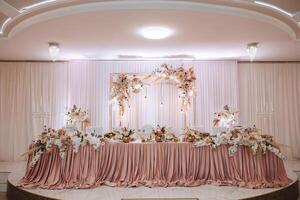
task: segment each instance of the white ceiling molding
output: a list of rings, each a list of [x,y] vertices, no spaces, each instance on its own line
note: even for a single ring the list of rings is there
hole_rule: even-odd
[[[148,1],[144,0],[136,1],[132,0],[120,1],[100,1],[96,2],[87,0],[79,0],[74,3],[74,1],[61,1],[61,3],[56,3],[47,5],[40,9],[36,8],[31,11],[29,9],[26,13],[22,13],[13,18],[3,29],[3,33],[0,37],[11,37],[19,31],[36,23],[50,19],[69,15],[79,13],[100,10],[145,9],[169,9],[190,10],[202,12],[208,12],[223,13],[245,17],[250,17],[257,20],[269,23],[279,28],[289,34],[292,39],[300,41],[300,28],[298,23],[292,18],[279,13],[275,10],[273,11],[268,8],[263,7],[250,2],[239,1],[239,2],[223,2],[211,0],[195,1],[196,0],[180,1],[166,1],[158,0]],[[1,0],[2,4],[5,1]]]
[[[18,15],[19,13],[19,11],[15,8],[13,7],[9,4],[3,0],[0,0],[0,11],[7,16],[11,18],[12,18]]]

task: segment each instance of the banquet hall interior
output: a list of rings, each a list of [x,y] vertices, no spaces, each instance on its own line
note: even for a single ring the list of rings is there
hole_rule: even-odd
[[[294,0],[0,0],[0,200],[44,200],[48,199],[81,200],[220,200],[246,199],[251,200],[273,199],[280,200],[299,200],[300,154],[300,0]]]

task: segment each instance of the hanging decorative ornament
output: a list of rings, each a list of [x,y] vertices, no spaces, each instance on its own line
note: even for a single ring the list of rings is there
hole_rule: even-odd
[[[251,43],[250,42],[247,46],[247,52],[250,58],[250,60],[252,63],[255,58],[257,52],[258,46],[259,43],[255,42]]]
[[[58,59],[60,52],[60,48],[59,43],[55,42],[50,42],[48,43],[49,45],[49,53],[52,60],[52,61],[56,61]]]

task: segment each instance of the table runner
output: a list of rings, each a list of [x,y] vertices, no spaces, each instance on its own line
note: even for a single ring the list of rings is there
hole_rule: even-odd
[[[77,188],[91,188],[103,184],[111,186],[138,186],[143,185],[151,187],[158,186],[196,186],[204,184],[232,185],[252,188],[279,187],[288,185],[291,180],[287,177],[283,161],[271,152],[267,151],[266,154],[259,153],[254,156],[245,146],[239,146],[237,153],[233,156],[228,156],[228,145],[221,145],[215,148],[206,146],[202,147],[193,147],[191,143],[173,143],[126,143],[106,144],[97,149],[88,144],[80,147],[77,153],[73,152],[72,145],[68,148],[64,159],[60,158],[58,149],[55,149],[51,152],[43,154],[40,159],[33,168],[29,169],[29,164],[32,156],[28,157],[27,170],[25,175],[20,182],[20,186],[28,188],[37,187],[52,189]]]

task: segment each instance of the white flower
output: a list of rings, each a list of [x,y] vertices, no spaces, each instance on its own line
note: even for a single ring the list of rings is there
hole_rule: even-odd
[[[251,147],[252,150],[254,154],[256,154],[258,149],[258,145],[255,141],[254,143]]]
[[[62,159],[65,157],[65,152],[60,152],[59,154]]]
[[[54,141],[54,145],[56,145],[60,148],[62,145],[61,140],[59,139],[55,139]]]
[[[89,135],[87,138],[87,139],[89,143],[89,144],[93,145],[95,149],[99,148],[99,147],[101,143],[101,141],[96,137]]]
[[[215,136],[217,137],[212,137],[213,141],[215,144],[215,146],[219,146],[219,145],[223,144],[224,140],[224,138],[220,136]]]
[[[198,147],[206,146],[210,145],[208,144],[202,140],[199,141],[193,144],[194,147]]]
[[[71,137],[71,138],[73,149],[74,152],[77,153],[80,145],[81,145],[81,138],[76,136],[75,136]]]
[[[237,145],[232,145],[234,146],[230,146],[228,149],[229,156],[233,156],[237,151],[238,150]]]

